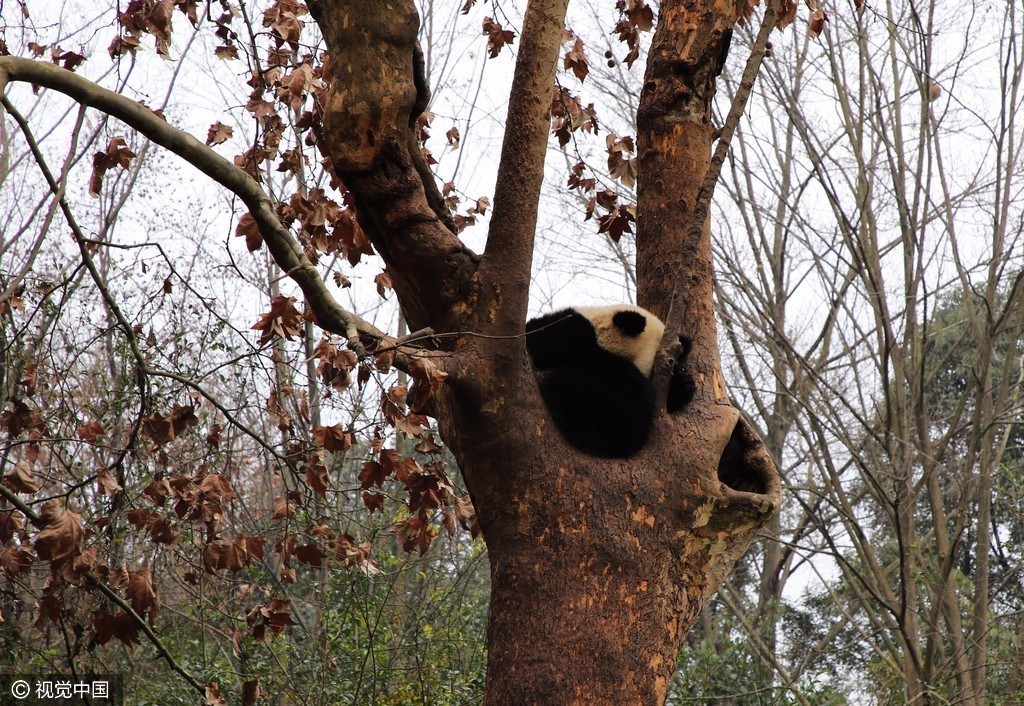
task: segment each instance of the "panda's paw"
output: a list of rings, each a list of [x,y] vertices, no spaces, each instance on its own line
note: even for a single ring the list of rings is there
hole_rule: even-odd
[[[679,334],[678,340],[680,348],[680,352],[676,362],[685,361],[689,354],[692,348],[692,339],[688,336],[684,334]]]
[[[684,363],[692,347],[692,341],[687,335],[679,335],[680,352],[673,364],[673,372],[669,384],[667,403],[667,408],[670,413],[679,411],[694,398],[696,391],[696,385],[694,379]]]

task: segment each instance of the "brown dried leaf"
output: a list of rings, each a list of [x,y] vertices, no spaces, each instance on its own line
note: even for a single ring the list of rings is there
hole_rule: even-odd
[[[317,493],[322,497],[326,497],[326,493],[329,486],[329,473],[324,461],[321,451],[309,456],[306,466],[306,480],[308,485]]]
[[[64,510],[57,499],[53,499],[46,502],[40,514],[40,523],[42,527],[35,540],[34,547],[37,555],[42,559],[58,564],[72,558],[81,551],[84,535],[81,516],[71,511]]]
[[[185,429],[198,423],[198,419],[195,414],[193,406],[173,405],[171,413],[163,417],[155,413],[148,417],[143,418],[143,432],[159,445],[163,445],[175,439]]]
[[[287,501],[287,498],[283,496],[276,496],[273,502],[275,508],[271,519],[281,519],[294,517],[295,509],[293,505]]]
[[[38,377],[38,368],[35,362],[26,364],[18,384],[24,387],[26,396],[31,397],[35,393]]]
[[[215,573],[218,569],[227,567],[227,558],[230,546],[222,542],[212,542],[204,546],[202,553],[202,559],[205,570],[209,573]]]
[[[235,231],[235,236],[244,236],[247,248],[250,252],[254,252],[262,246],[263,240],[262,234],[254,218],[251,213],[247,212],[239,218]]]
[[[384,503],[386,498],[383,494],[364,491],[362,494],[362,500],[369,513],[372,515],[375,511],[383,512]]]
[[[24,516],[19,510],[9,510],[0,512],[0,544],[5,544],[21,531],[24,526]]]
[[[206,684],[205,689],[205,697],[203,706],[227,706],[227,700],[222,696],[219,685],[215,682],[211,681]]]
[[[89,443],[97,441],[105,432],[104,428],[99,422],[93,421],[82,425],[77,428],[75,433],[78,438]]]
[[[565,53],[563,64],[565,69],[571,69],[577,78],[581,81],[585,79],[589,72],[589,61],[585,53],[582,39],[576,38],[575,42],[572,48]]]
[[[296,623],[290,618],[290,602],[287,600],[273,599],[268,606],[260,604],[253,607],[246,616],[246,621],[252,628],[252,637],[258,642],[270,642],[274,635],[281,633],[285,628]]]
[[[242,682],[241,686],[242,700],[242,706],[254,706],[260,698],[260,681],[258,676],[254,679]]]
[[[629,136],[620,138],[613,133],[606,137],[606,151],[608,155],[608,166],[611,176],[619,181],[628,188],[633,188],[636,182],[637,174],[637,159],[624,156],[634,153],[635,149],[633,138]]]
[[[59,624],[65,611],[62,606],[62,601],[56,595],[49,595],[40,599],[37,604],[38,610],[38,615],[35,623],[36,627],[40,629],[48,623]]]
[[[299,336],[303,326],[301,312],[294,306],[296,299],[291,297],[275,296],[271,302],[271,308],[269,312],[264,313],[251,329],[261,331],[260,344],[265,344],[269,342],[276,336],[290,341]]]
[[[475,538],[480,535],[481,531],[479,524],[479,519],[472,503],[471,498],[467,495],[456,497],[454,508],[461,524],[471,532],[471,536]]]
[[[501,50],[506,44],[510,44],[514,41],[515,35],[513,31],[503,29],[502,25],[496,22],[490,17],[485,17],[483,21],[483,29],[482,33],[488,36],[488,51],[491,58],[497,57]]]
[[[136,572],[129,571],[128,583],[125,594],[135,612],[149,621],[151,625],[159,611],[160,601],[154,586],[152,574],[149,566],[144,566]]]
[[[376,461],[371,460],[364,463],[358,477],[364,490],[373,486],[382,487],[383,483],[391,473],[382,464]]]
[[[14,579],[22,573],[26,573],[31,569],[32,557],[30,553],[23,547],[17,547],[0,550],[0,567],[8,580]]]
[[[436,391],[444,382],[449,375],[430,358],[422,357],[412,359],[409,371],[413,378],[413,385],[407,398],[411,412],[418,413],[423,411],[427,403]],[[421,432],[417,432],[414,436],[416,436]]]
[[[93,155],[93,171],[90,181],[89,192],[93,197],[98,197],[102,184],[103,177],[106,171],[115,167],[119,166],[123,169],[127,169],[136,154],[126,146],[125,138],[120,137],[113,137],[109,143],[105,152],[98,152]]]
[[[349,263],[353,267],[360,262],[362,255],[371,256],[375,253],[368,237],[359,225],[351,208],[341,211],[338,217],[333,223],[332,237],[340,239],[343,251]]]
[[[109,468],[105,467],[98,470],[96,479],[100,490],[108,496],[112,498],[121,487],[112,471]]]
[[[796,19],[798,6],[796,0],[780,0],[780,5],[778,10],[778,14],[776,19],[775,28],[779,30],[785,29],[788,26]]]
[[[219,449],[223,438],[223,427],[219,424],[214,424],[211,428],[205,439],[207,444],[213,449]]]
[[[31,494],[38,490],[38,484],[31,470],[31,464],[27,459],[23,459],[14,466],[5,476],[3,484],[14,492],[19,493]]]
[[[369,540],[357,546],[355,540],[349,535],[345,534],[340,538],[335,555],[337,559],[344,559],[347,565],[360,571],[369,577],[381,573],[381,571],[374,560],[372,554],[372,544]]]
[[[85,61],[85,56],[75,52],[62,50],[59,46],[54,46],[51,50],[51,62],[69,71],[74,71],[79,65]]]
[[[321,447],[333,453],[337,453],[351,448],[355,440],[354,439],[351,431],[347,431],[340,423],[333,426],[313,426],[313,440],[317,446]]]
[[[170,495],[172,491],[167,478],[158,478],[153,481],[143,490],[143,494],[147,496],[155,505],[162,506]]]
[[[260,561],[262,560],[265,541],[262,537],[240,534],[236,536],[233,546],[238,556],[246,566],[253,561]]]
[[[807,33],[812,39],[818,37],[824,29],[828,19],[828,17],[824,10],[818,9],[812,13],[808,26]]]
[[[219,58],[225,60],[237,60],[239,57],[237,46],[228,44],[230,45],[220,45],[215,48],[215,55]]]
[[[432,455],[441,453],[444,449],[444,447],[436,442],[436,440],[432,434],[424,434],[421,438],[419,442],[414,446],[414,450],[425,455]]]
[[[420,516],[415,516],[405,520],[397,522],[393,525],[392,529],[404,551],[410,552],[416,548],[422,556],[428,551],[433,540],[437,535],[437,530]]]
[[[233,136],[233,128],[218,121],[209,127],[208,131],[208,135],[206,139],[206,145],[210,146],[222,143],[229,139]],[[251,218],[251,214],[245,214]]]
[[[377,290],[379,296],[383,299],[387,298],[386,292],[392,290],[393,288],[391,277],[389,273],[385,270],[377,275],[374,280]]]
[[[319,359],[316,372],[323,383],[339,391],[347,389],[350,383],[350,373],[358,364],[358,358],[352,350],[338,348],[326,335],[314,349],[313,356]]]
[[[310,543],[296,547],[294,554],[299,563],[317,568],[322,566],[325,555],[318,545]]]
[[[113,39],[108,47],[108,54],[112,60],[118,58],[126,53],[130,53],[134,57],[140,45],[140,40],[136,37],[118,35]]]
[[[19,437],[24,431],[36,431],[43,432],[43,425],[41,416],[18,398],[12,397],[10,401],[11,408],[3,411],[0,415],[0,426],[6,429],[10,439]]]
[[[272,391],[269,396],[266,405],[267,410],[271,418],[279,430],[284,431],[288,430],[293,426],[293,422],[289,414],[285,411],[281,405],[280,400],[276,391]]]

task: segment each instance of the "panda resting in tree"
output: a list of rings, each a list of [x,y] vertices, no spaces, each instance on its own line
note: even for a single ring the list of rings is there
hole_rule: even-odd
[[[665,327],[661,320],[645,309],[632,305],[567,308],[532,319],[526,324],[526,344],[543,399],[554,422],[566,441],[583,452],[603,458],[623,458],[635,454],[646,444],[656,412],[655,391],[651,376]],[[683,364],[690,348],[690,338],[680,335],[682,352],[675,362],[667,398],[667,410],[674,413],[692,400],[695,392],[694,380]]]

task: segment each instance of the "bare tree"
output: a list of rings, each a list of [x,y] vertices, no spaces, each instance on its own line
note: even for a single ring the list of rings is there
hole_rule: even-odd
[[[741,126],[725,189],[715,253],[721,262],[718,301],[738,398],[759,424],[795,499],[771,530],[785,541],[764,547],[756,592],[728,592],[726,603],[765,646],[760,655],[778,683],[789,684],[829,663],[857,676],[844,689],[870,703],[1011,703],[1020,696],[1012,676],[1022,656],[1013,643],[1021,581],[1006,553],[1020,515],[1012,506],[1020,470],[1015,447],[1021,410],[1020,364],[1024,302],[1021,213],[1014,196],[1021,184],[1021,28],[1019,7],[1006,6],[989,15],[977,7],[898,3],[838,16],[820,44],[802,36],[779,40],[764,71],[753,119]],[[807,608],[792,606],[781,624],[773,618],[794,571],[808,562],[837,565],[840,576],[807,593]],[[788,657],[777,652],[789,642],[802,646]]]

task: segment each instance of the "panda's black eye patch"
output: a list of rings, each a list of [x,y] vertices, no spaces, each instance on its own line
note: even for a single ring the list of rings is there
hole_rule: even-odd
[[[644,332],[647,322],[646,317],[642,314],[638,312],[629,310],[623,310],[615,313],[612,319],[613,324],[622,334],[633,337],[637,336]]]

